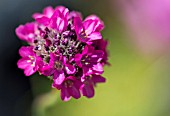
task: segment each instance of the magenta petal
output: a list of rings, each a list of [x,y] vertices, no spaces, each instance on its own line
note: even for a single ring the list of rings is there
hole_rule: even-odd
[[[23,69],[24,69],[32,64],[28,63],[29,58],[28,60],[28,58],[23,58],[21,59],[17,62],[18,68]]]
[[[61,98],[63,101],[67,101],[71,99],[71,97],[67,89],[68,88],[62,87],[61,92]]]
[[[83,25],[82,21],[80,17],[75,17],[74,20],[75,32],[76,30],[77,35],[79,35],[81,31],[82,28],[83,30]]]
[[[103,71],[103,67],[102,64],[98,63],[95,65],[93,65],[93,70],[96,71],[97,74],[101,74],[105,71]]]
[[[83,23],[85,30],[86,34],[89,35],[93,32],[97,22],[94,20],[88,20]]]
[[[66,20],[61,18],[61,17],[56,16],[56,18],[54,15],[50,22],[51,29],[52,28],[57,29],[57,31],[61,32],[65,30],[68,24]]]
[[[43,14],[49,18],[53,15],[54,11],[54,9],[50,6],[46,7],[43,11]]]
[[[61,85],[65,79],[65,75],[63,71],[59,72],[55,72],[54,75],[53,79],[54,77],[54,83],[58,85]]]
[[[80,67],[82,67],[81,61],[82,55],[80,54],[76,54],[75,56],[75,60],[76,64]]]
[[[92,85],[84,85],[80,88],[82,88],[82,92],[83,96],[85,96],[89,98],[92,98],[94,95],[94,89]]]
[[[89,16],[84,20],[86,21],[87,20],[91,20],[89,19],[97,21],[97,25],[96,23],[94,30],[96,32],[98,32],[104,29],[104,24],[102,20],[98,17],[95,15],[91,15]]]
[[[76,69],[73,65],[67,64],[66,63],[65,67],[67,74],[74,74],[76,70]]]
[[[86,74],[88,73],[90,69],[88,67],[84,66],[82,67],[83,69],[83,73]]]
[[[36,20],[37,22],[46,26],[50,25],[49,24],[50,19],[48,17],[42,16],[44,17],[38,18]]]
[[[68,92],[69,90],[70,95],[76,99],[80,98],[81,95],[80,94],[79,88],[78,90],[75,86],[71,86],[73,87],[68,88]]]
[[[70,19],[74,17],[80,17],[82,20],[82,16],[80,12],[73,11],[69,13],[69,15],[68,19]]]
[[[92,52],[90,51],[89,50],[89,46],[85,46],[82,52],[82,55],[84,55],[88,53],[88,52]],[[91,48],[91,47],[90,46],[90,48]]]
[[[20,48],[19,51],[20,56],[24,57],[28,57],[29,55],[32,56],[34,55],[34,53],[32,49],[33,49],[31,46],[29,47],[24,46]]]
[[[24,25],[20,25],[20,26],[15,29],[17,30],[15,30],[18,37],[22,40],[26,41],[30,43],[33,42],[34,36],[34,32],[35,28],[34,30],[35,26],[35,23],[27,23]]]
[[[43,17],[44,15],[40,13],[34,13],[32,16],[32,18],[36,19],[39,18]]]
[[[102,39],[102,36],[100,32],[94,32],[92,33],[87,37],[90,38],[90,41],[101,39]]]
[[[106,82],[106,79],[103,77],[99,75],[93,75],[92,79],[94,83],[101,83]]]
[[[64,21],[64,20],[59,17],[58,17],[56,21],[57,26],[57,30],[60,32],[62,32],[65,28],[66,26],[64,25],[66,25]]]
[[[103,58],[104,52],[101,50],[95,50],[91,56],[91,60],[92,60],[96,62],[100,62]]]
[[[17,30],[15,30],[18,37],[22,40],[27,40],[27,38],[25,34],[23,33],[26,33],[22,31],[24,31],[24,27],[25,26],[21,25],[20,26],[15,29]]]
[[[60,12],[60,15],[58,16],[63,17],[67,18],[69,12],[68,8],[66,8],[62,6],[59,6],[55,8],[55,10]]]
[[[37,71],[33,69],[35,68],[31,66],[27,66],[29,67],[25,68],[24,73],[26,76],[29,76],[36,72]]]
[[[55,74],[53,73],[57,71],[56,70],[52,68],[50,67],[52,66],[46,66],[44,67],[43,67],[41,71],[43,74],[43,75],[47,76],[51,76],[53,74]]]

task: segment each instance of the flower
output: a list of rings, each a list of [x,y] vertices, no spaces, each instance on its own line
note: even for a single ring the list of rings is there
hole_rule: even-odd
[[[80,98],[81,94],[80,96],[80,92],[79,90],[82,83],[80,83],[82,82],[78,80],[73,76],[68,76],[61,85],[59,85],[55,83],[54,82],[52,86],[55,88],[59,88],[57,89],[61,90],[61,99],[65,101],[66,101],[70,100],[71,96],[75,98],[76,99]]]
[[[85,75],[83,78],[83,83],[80,88],[80,89],[82,92],[83,96],[85,96],[89,98],[93,97],[94,95],[94,86],[98,83],[102,83],[106,81],[105,78],[99,75],[93,75],[95,74],[91,75]]]
[[[94,86],[99,82],[105,82],[105,78],[100,75],[104,73],[103,66],[108,63],[108,56],[106,48],[107,47],[107,43],[103,38],[100,32],[104,28],[104,24],[97,16],[93,15],[89,16],[83,21],[81,13],[74,11],[69,11],[67,7],[59,6],[53,9],[53,8],[49,6],[43,10],[43,13],[37,13],[33,14],[34,22],[28,23],[21,25],[16,29],[16,33],[20,39],[24,40],[29,43],[27,47],[21,47],[19,52],[22,58],[18,62],[18,68],[24,69],[25,75],[29,76],[37,71],[41,74],[48,77],[53,81],[52,86],[54,88],[61,90],[61,99],[64,101],[68,101],[72,97],[76,99],[80,98],[81,94],[85,97],[90,98],[94,96]]]
[[[104,25],[100,24],[102,25],[97,24],[100,22],[98,18],[93,19],[87,18],[89,19],[86,19],[83,23],[80,17],[75,17],[74,20],[75,30],[79,40],[83,42],[87,42],[99,39],[102,39],[102,35],[101,34],[99,31],[101,30],[99,29],[103,29],[100,27]]]
[[[33,42],[33,41],[35,37],[35,33],[36,25],[33,21],[32,23],[28,23],[24,25],[20,25],[16,30],[16,33],[17,35],[20,39],[30,43]]]
[[[75,61],[78,66],[82,68],[85,74],[89,72],[90,70],[94,70],[100,73],[101,74],[103,73],[102,64],[100,63],[103,57],[103,51],[101,50],[93,50],[95,49],[91,46],[85,46],[84,51],[83,49],[82,54],[76,54],[75,57]]]
[[[68,75],[69,74],[74,74],[76,70],[74,66],[66,63],[66,57],[60,56],[58,56],[53,53],[51,53],[50,56],[50,61],[48,65],[43,67],[41,71],[43,72],[40,72],[46,76],[50,76],[53,75],[54,83],[56,84],[60,84],[64,81],[65,77],[64,71],[66,71]]]
[[[38,70],[39,66],[41,63],[40,64],[41,59],[38,55],[37,57],[36,55],[33,51],[32,47],[30,46],[31,47],[26,47],[24,46],[20,48],[19,53],[22,58],[19,60],[17,64],[19,68],[24,69],[24,72],[26,76],[29,76],[36,72]]]
[[[106,64],[109,65],[111,64],[108,62],[108,52],[106,48],[107,48],[108,42],[108,41],[103,39],[99,39],[99,40],[94,41],[92,45],[92,47],[93,45],[96,49],[101,50],[104,52],[103,58],[101,62],[104,66]]]

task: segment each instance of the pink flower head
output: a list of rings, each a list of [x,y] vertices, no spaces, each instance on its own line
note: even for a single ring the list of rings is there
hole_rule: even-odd
[[[94,97],[94,86],[99,82],[105,82],[105,78],[100,75],[104,73],[103,66],[108,63],[108,56],[106,48],[107,46],[107,42],[103,40],[100,31],[104,28],[104,24],[97,16],[93,15],[89,16],[83,21],[81,13],[75,11],[69,12],[69,10],[63,6],[59,6],[54,9],[49,6],[43,10],[43,13],[37,13],[33,14],[34,22],[19,26],[16,30],[17,35],[23,40],[27,41],[30,45],[27,47],[22,47],[20,50],[20,54],[22,58],[18,61],[18,67],[25,70],[25,75],[29,76],[37,71],[43,75],[51,78],[53,82],[52,87],[61,90],[61,99],[64,101],[68,101],[72,97],[76,99],[80,98],[81,93],[85,96],[89,98]]]

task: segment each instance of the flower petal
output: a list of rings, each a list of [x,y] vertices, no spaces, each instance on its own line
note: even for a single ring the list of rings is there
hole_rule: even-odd
[[[50,22],[49,23],[50,19],[48,17],[42,16],[44,17],[38,18],[36,20],[37,22],[44,25],[44,26],[48,26]]]
[[[52,18],[50,22],[50,27],[56,29],[57,29],[57,31],[61,32],[65,30],[68,24],[67,20],[66,20],[62,18],[57,16],[57,17]]]
[[[67,101],[71,99],[71,97],[67,89],[68,88],[62,87],[61,92],[61,98],[63,101]]]
[[[91,39],[88,41],[99,40],[97,39],[102,39],[102,36],[100,32],[94,32],[92,33],[87,37]]]
[[[21,25],[18,27],[17,27],[15,31],[18,37],[22,40],[26,41],[30,43],[33,42],[34,38],[35,24],[36,23],[31,22],[33,23],[26,23],[25,25]]]
[[[95,50],[91,56],[91,62],[95,62],[93,63],[97,62],[96,63],[101,61],[103,58],[104,52],[101,50]]]
[[[76,99],[80,98],[81,95],[80,94],[79,88],[78,90],[75,86],[71,86],[73,87],[68,88],[68,92],[69,90],[70,95]]]
[[[75,17],[74,19],[74,23],[76,34],[79,35],[80,34],[82,29],[83,29],[83,25],[82,21],[80,17]]]
[[[17,62],[18,68],[23,69],[24,69],[32,64],[28,63],[29,59],[30,58],[23,58],[21,59]]]
[[[58,85],[61,85],[65,79],[65,75],[63,71],[59,72],[57,70],[54,74],[53,80],[54,78],[54,83]]]
[[[91,15],[89,16],[84,20],[86,21],[87,20],[91,20],[89,19],[97,21],[97,23],[94,28],[94,31],[97,32],[98,32],[104,29],[104,23],[103,22],[100,18],[95,15]]]
[[[84,84],[81,88],[83,96],[85,96],[89,98],[92,98],[94,95],[94,89],[92,85],[90,84],[88,85]]]
[[[43,13],[46,17],[50,18],[53,14],[54,13],[54,9],[50,6],[49,6],[45,8],[44,7]]]
[[[53,74],[57,71],[50,66],[43,66],[45,67],[39,69],[42,69],[40,71],[43,75],[48,76],[54,75]]]
[[[93,75],[92,78],[93,82],[96,83],[101,83],[106,82],[106,79],[100,75]]]
[[[82,67],[81,61],[82,55],[80,54],[76,54],[75,56],[75,60],[76,64],[80,67]]]
[[[65,67],[67,74],[74,74],[76,70],[76,69],[73,65],[67,64],[66,63]]]
[[[86,34],[89,35],[93,32],[94,32],[94,29],[97,23],[95,20],[86,20],[83,24],[85,31]]]
[[[34,53],[32,49],[34,49],[30,46],[31,47],[23,46],[19,49],[19,52],[20,56],[24,57],[28,57],[30,54],[30,56],[34,56]]]
[[[68,8],[66,8],[62,6],[58,6],[54,9],[57,11],[59,11],[59,16],[62,17],[67,18],[67,17],[69,13],[69,12]]]
[[[92,66],[94,67],[92,68],[95,74],[102,74],[104,72],[103,67],[101,63],[96,63],[98,64]]]
[[[80,17],[81,20],[82,18],[82,17],[81,13],[76,11],[73,11],[69,13],[68,19],[70,19],[76,17]]]
[[[33,66],[29,66],[25,68],[24,73],[26,76],[29,76],[36,72],[38,70],[34,70],[34,67]]]

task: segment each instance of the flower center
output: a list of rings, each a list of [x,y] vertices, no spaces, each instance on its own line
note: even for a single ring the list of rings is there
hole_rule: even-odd
[[[87,39],[88,36],[83,30],[80,34],[80,38],[85,39]]]
[[[63,68],[62,62],[58,61],[56,61],[54,65],[54,67],[58,70],[62,70]]]
[[[28,57],[31,59],[27,60],[28,63],[31,63],[31,66],[34,67],[35,65],[35,58],[34,57],[29,55]]]
[[[85,43],[80,42],[77,38],[76,33],[74,29],[69,28],[61,33],[60,33],[49,27],[44,27],[46,26],[39,25],[38,29],[37,30],[37,34],[34,41],[33,46],[34,46],[34,50],[38,56],[40,56],[44,58],[44,62],[46,57],[50,56],[51,51],[52,52],[57,54],[60,55],[64,56],[69,60],[70,57],[74,57],[75,54],[80,53],[81,53],[84,48],[85,44]],[[86,35],[84,32],[84,36]]]
[[[73,86],[73,82],[70,80],[68,80],[64,82],[64,86],[67,88],[68,87],[72,87]]]
[[[91,64],[90,63],[90,59],[91,60],[89,55],[84,55],[86,56],[83,56],[81,60],[82,64],[87,65]]]

